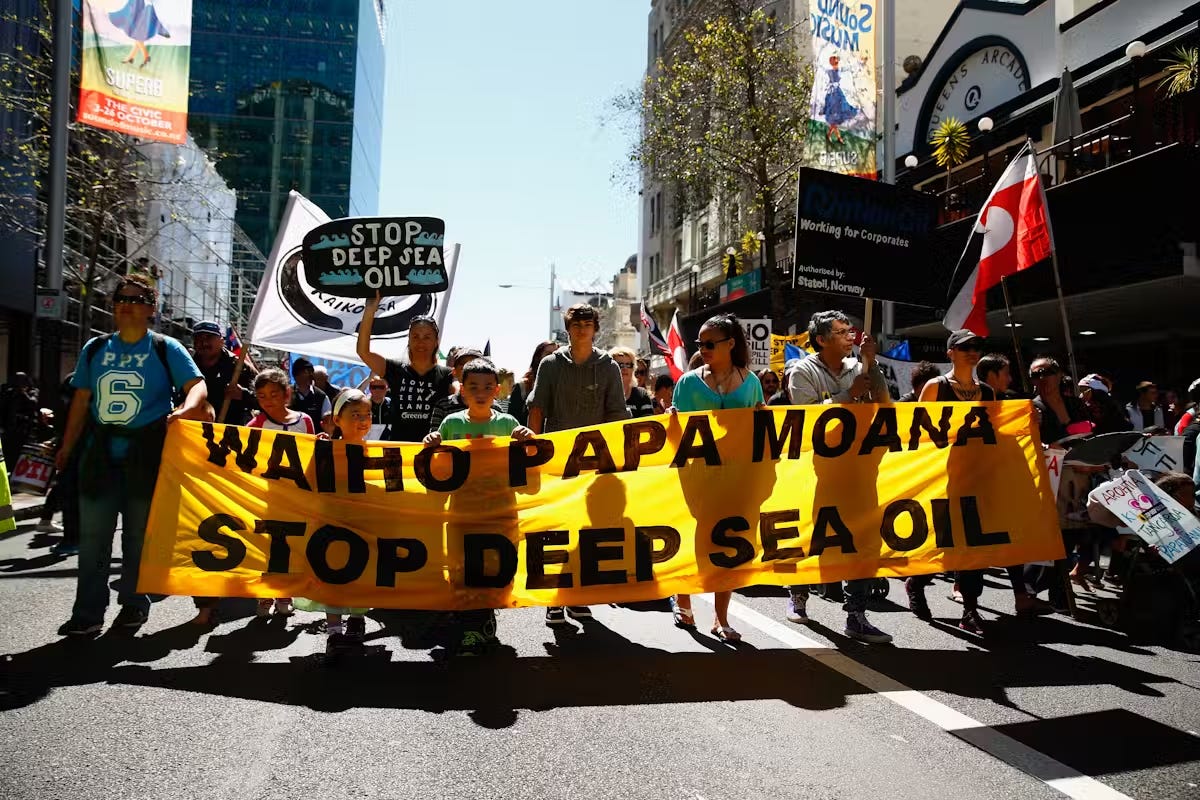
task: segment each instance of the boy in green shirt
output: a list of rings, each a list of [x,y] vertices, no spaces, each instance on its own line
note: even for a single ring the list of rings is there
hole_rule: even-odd
[[[504,437],[522,440],[531,438],[535,435],[532,430],[520,424],[517,419],[493,408],[493,401],[498,397],[500,389],[497,369],[489,360],[478,358],[465,365],[462,370],[461,396],[467,406],[465,410],[449,414],[440,424],[438,430],[427,435],[423,441],[425,447],[438,446],[444,441]],[[462,632],[458,653],[462,655],[479,655],[496,642],[496,622],[494,609],[474,609],[458,613],[456,617]]]

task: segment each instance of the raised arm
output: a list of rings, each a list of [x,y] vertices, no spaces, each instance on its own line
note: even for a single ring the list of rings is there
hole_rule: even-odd
[[[371,335],[375,315],[379,305],[381,298],[378,294],[373,298],[368,299],[365,304],[362,321],[359,326],[356,347],[357,355],[373,374],[386,375],[386,358],[370,350]]]

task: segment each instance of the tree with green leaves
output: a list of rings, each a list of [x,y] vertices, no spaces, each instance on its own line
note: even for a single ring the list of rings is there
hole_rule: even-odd
[[[629,160],[653,180],[675,188],[681,212],[705,209],[713,198],[733,200],[746,195],[752,201],[748,210],[759,219],[766,254],[774,254],[778,236],[777,221],[794,212],[796,179],[808,125],[812,72],[799,58],[797,30],[782,26],[770,9],[778,4],[759,0],[706,0],[683,12],[659,59],[639,90],[618,100],[618,109],[638,115],[641,133],[632,148]],[[786,312],[786,297],[771,268],[762,277],[772,292],[772,316],[782,321]]]

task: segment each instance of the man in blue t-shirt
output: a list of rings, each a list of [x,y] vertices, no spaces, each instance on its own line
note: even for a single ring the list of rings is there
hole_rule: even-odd
[[[118,599],[121,608],[113,627],[139,628],[147,620],[150,598],[136,593],[141,550],[167,426],[177,419],[208,420],[207,390],[198,367],[180,341],[149,332],[149,323],[157,306],[157,293],[152,278],[136,274],[121,278],[112,297],[116,333],[90,340],[82,351],[71,383],[76,389],[57,462],[62,469],[75,446],[79,445],[80,541],[76,598],[71,619],[60,628],[60,635],[88,635],[101,631],[109,600],[108,575],[118,514],[122,519],[122,561]],[[186,396],[182,406],[172,411],[175,390]]]

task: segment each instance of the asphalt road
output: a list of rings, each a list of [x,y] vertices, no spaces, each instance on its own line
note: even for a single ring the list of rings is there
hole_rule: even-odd
[[[135,636],[111,633],[91,642],[61,640],[54,632],[70,613],[76,561],[48,555],[53,536],[35,535],[28,523],[0,540],[0,740],[5,763],[0,772],[0,799],[154,798],[576,798],[743,800],[747,798],[1200,798],[1200,656],[1128,640],[1124,635],[1057,616],[1033,622],[1015,621],[1002,578],[991,578],[983,601],[994,627],[984,641],[953,627],[959,607],[944,597],[948,585],[937,581],[928,593],[938,622],[922,623],[893,602],[881,602],[871,619],[896,637],[893,646],[864,646],[843,637],[841,607],[813,597],[810,628],[784,622],[782,592],[764,587],[738,593],[733,624],[747,637],[740,649],[672,627],[665,605],[596,608],[597,623],[555,635],[535,608],[500,613],[500,652],[478,659],[445,659],[439,626],[426,615],[380,612],[368,620],[368,654],[335,667],[324,663],[317,614],[297,614],[292,620],[256,621],[248,601],[226,601],[223,624],[202,636],[189,631],[190,601],[174,597],[155,604],[149,624]],[[711,607],[697,602],[697,618],[704,631]],[[902,601],[902,587],[893,581],[890,600]]]

